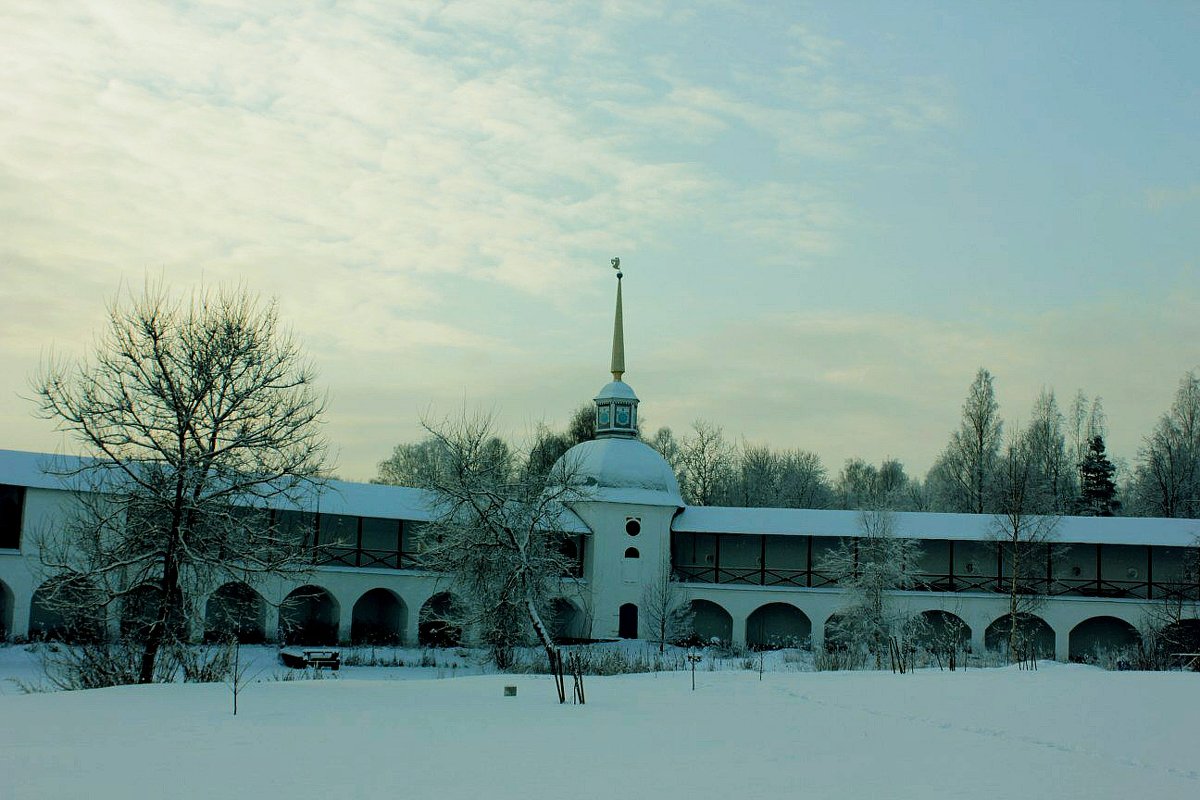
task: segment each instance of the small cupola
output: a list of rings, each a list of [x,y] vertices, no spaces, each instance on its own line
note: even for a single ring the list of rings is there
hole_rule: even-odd
[[[612,381],[602,388],[594,400],[596,405],[595,432],[596,438],[625,437],[635,439],[638,433],[637,422],[638,398],[630,386],[621,379],[625,371],[624,356],[622,303],[622,284],[623,274],[620,270],[620,258],[614,258],[610,261],[618,279],[611,363]]]

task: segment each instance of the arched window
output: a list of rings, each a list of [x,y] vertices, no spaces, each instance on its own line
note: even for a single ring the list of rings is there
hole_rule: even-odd
[[[626,549],[624,556],[627,559],[636,559],[640,558],[640,554],[637,548],[631,547]]]

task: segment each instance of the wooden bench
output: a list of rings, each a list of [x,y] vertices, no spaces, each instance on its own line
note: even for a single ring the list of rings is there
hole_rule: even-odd
[[[286,666],[297,669],[311,668],[320,669],[326,668],[335,671],[340,670],[340,650],[332,648],[286,648],[279,651],[279,659]]]

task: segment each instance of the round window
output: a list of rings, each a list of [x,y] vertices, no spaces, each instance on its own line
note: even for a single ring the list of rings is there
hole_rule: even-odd
[[[626,521],[625,529],[628,535],[633,536],[637,536],[641,530],[640,521],[635,518],[631,518]]]

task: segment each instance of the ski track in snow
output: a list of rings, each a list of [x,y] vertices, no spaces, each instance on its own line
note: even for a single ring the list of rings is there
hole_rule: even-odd
[[[1017,733],[1001,728],[990,728],[967,725],[915,714],[901,714],[861,705],[835,702],[815,697],[808,693],[795,691],[784,687],[774,687],[778,693],[819,706],[871,716],[921,724],[936,729],[1012,741],[1138,769],[1143,769],[1195,781],[1200,781],[1200,771],[1155,764],[1117,754],[1095,750]]]

